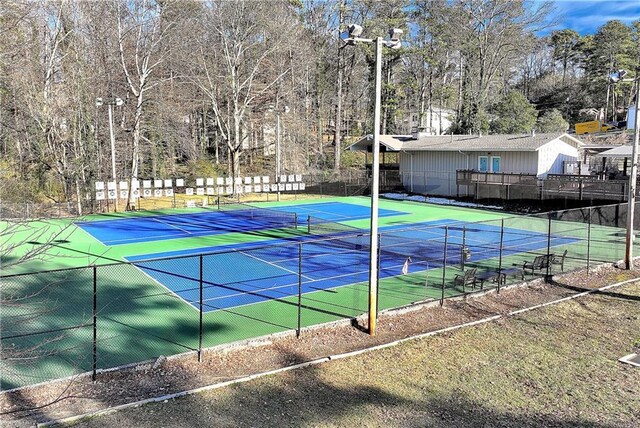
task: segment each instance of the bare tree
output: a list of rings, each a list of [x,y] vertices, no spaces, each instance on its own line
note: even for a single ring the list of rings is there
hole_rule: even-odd
[[[129,89],[133,96],[135,105],[131,129],[132,137],[130,178],[138,179],[140,159],[141,127],[147,93],[160,83],[158,79],[154,79],[154,74],[169,52],[169,49],[161,49],[163,41],[172,27],[172,23],[163,19],[172,2],[164,3],[148,0],[122,1],[116,0],[118,40],[118,48],[121,64]],[[128,206],[130,202],[132,185],[130,188]]]
[[[199,88],[209,99],[216,126],[227,147],[229,154],[229,171],[231,177],[240,177],[240,157],[244,149],[243,143],[247,137],[246,127],[249,113],[256,104],[268,102],[269,95],[290,69],[272,73],[272,66],[280,60],[279,52],[286,46],[286,37],[294,37],[288,26],[294,18],[290,7],[283,3],[239,1],[235,2],[213,1],[206,5],[206,17],[202,31],[205,36],[205,43],[200,49],[198,66],[203,72],[192,75],[192,79]],[[234,193],[240,190],[234,187]]]

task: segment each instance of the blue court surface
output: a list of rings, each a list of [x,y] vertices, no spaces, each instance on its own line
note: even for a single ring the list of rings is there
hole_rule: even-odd
[[[212,311],[298,295],[299,279],[299,255],[302,250],[301,293],[321,291],[330,292],[337,287],[368,281],[369,239],[364,231],[322,241],[299,238],[299,242],[275,241],[270,245],[250,243],[226,246],[224,253],[203,255],[204,311]],[[409,272],[417,272],[441,267],[444,259],[444,227],[420,229],[418,225],[411,225],[411,230],[397,226],[381,228],[380,279],[401,275],[403,263],[411,256]],[[140,269],[197,310],[199,306],[199,257],[176,258],[147,261],[159,254],[150,254],[128,258]],[[473,262],[495,258],[500,255],[500,228],[496,226],[473,224],[467,227],[450,219],[422,224],[428,226],[449,224],[446,265],[454,265],[460,262],[462,242],[469,248]],[[545,250],[548,243],[546,234],[518,229],[504,228],[502,256]],[[550,243],[551,247],[569,244],[578,240],[552,235]],[[174,252],[170,255],[186,255],[188,252]],[[523,258],[530,259],[530,255],[523,254]],[[207,250],[200,248],[199,253]]]
[[[210,211],[187,214],[164,215],[88,222],[80,222],[74,223],[105,245],[114,245],[213,235],[234,232],[248,232],[294,226],[293,218],[296,213],[299,226],[304,226],[309,215],[317,219],[335,222],[366,219],[370,214],[370,208],[365,206],[336,202],[302,205],[268,208],[269,216],[260,216],[260,209],[256,209],[255,217],[247,214],[247,210],[217,211],[213,206]],[[392,210],[380,209],[378,215],[382,217],[402,215],[407,213]]]

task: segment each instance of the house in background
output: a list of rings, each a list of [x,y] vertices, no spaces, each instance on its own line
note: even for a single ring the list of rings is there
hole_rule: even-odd
[[[521,174],[526,174],[542,179],[549,174],[564,174],[564,164],[575,162],[580,159],[580,149],[583,144],[580,140],[566,133],[549,134],[468,136],[462,135],[427,136],[418,134],[397,136],[381,135],[381,152],[399,152],[399,170],[403,185],[407,191],[429,195],[454,196],[467,193],[465,189],[460,189],[457,182],[457,170],[474,170],[479,172]],[[374,138],[370,135],[349,146],[349,150],[370,152]]]
[[[418,112],[412,112],[408,114],[403,122],[402,127],[399,131],[404,132],[408,134],[414,132],[414,130],[420,130],[424,132],[428,135],[441,135],[446,132],[452,124],[451,118],[456,114],[453,110],[436,107],[426,110],[421,120]]]

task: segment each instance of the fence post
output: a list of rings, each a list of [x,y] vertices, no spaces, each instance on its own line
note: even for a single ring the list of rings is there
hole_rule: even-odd
[[[297,325],[296,336],[298,339],[301,335],[301,307],[302,285],[302,258],[303,244],[299,242],[298,267],[298,304]]]
[[[97,266],[93,265],[93,297],[92,320],[93,326],[92,349],[92,381],[96,381],[97,363]]]
[[[462,244],[460,254],[460,268],[463,272],[464,271],[466,258],[466,226],[467,225],[463,226],[462,237]]]
[[[380,259],[381,251],[381,235],[382,234],[378,233],[377,238],[378,242],[377,249],[377,263],[376,270],[377,268],[376,283],[376,320],[378,319],[379,305],[379,292],[380,288],[379,284],[380,280],[380,267],[381,263]]]
[[[445,226],[444,248],[443,253],[443,257],[442,278],[441,293],[440,306],[443,306],[444,303],[445,289],[446,263],[447,261],[447,252],[448,230],[448,226]]]
[[[592,207],[589,207],[588,225],[587,236],[587,275],[589,275],[590,271],[590,254],[591,234],[592,212]]]
[[[502,280],[502,260],[503,254],[504,232],[504,218],[502,218],[501,221],[500,242],[499,247],[499,260],[498,273],[497,292],[499,295],[500,289],[500,284]],[[505,277],[505,284],[506,282],[506,275]]]
[[[547,248],[547,265],[546,269],[545,282],[549,282],[550,278],[551,268],[551,255],[550,250],[551,244],[552,222],[552,217],[551,213],[549,213],[548,218],[548,225]]]
[[[199,331],[198,354],[198,361],[202,363],[202,350],[203,328],[203,256],[202,253],[199,257]]]

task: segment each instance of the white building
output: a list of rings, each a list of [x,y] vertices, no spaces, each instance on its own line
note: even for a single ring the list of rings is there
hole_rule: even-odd
[[[455,116],[455,112],[453,110],[434,107],[429,110],[425,111],[421,121],[417,112],[410,113],[404,121],[401,132],[411,133],[415,130],[421,130],[430,135],[441,135],[446,132],[452,124],[451,118]]]
[[[456,170],[474,170],[482,172],[526,174],[534,174],[539,178],[544,178],[549,174],[562,174],[565,162],[577,161],[579,157],[579,148],[584,144],[575,137],[565,133],[549,134],[468,136],[464,135],[422,136],[381,136],[381,151],[399,152],[399,167],[403,185],[409,191],[422,194],[452,196],[457,194]],[[349,147],[349,150],[371,151],[373,137],[369,135]]]

